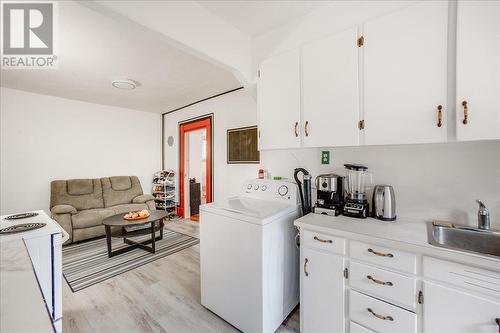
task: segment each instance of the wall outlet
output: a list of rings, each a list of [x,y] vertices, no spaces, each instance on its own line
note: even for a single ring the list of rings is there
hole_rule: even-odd
[[[322,151],[321,154],[321,164],[330,164],[330,151]]]

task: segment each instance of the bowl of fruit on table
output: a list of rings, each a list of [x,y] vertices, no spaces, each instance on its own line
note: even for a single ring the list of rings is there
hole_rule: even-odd
[[[139,220],[147,218],[151,215],[150,214],[148,210],[143,210],[139,211],[133,211],[126,214],[123,218],[130,221]]]

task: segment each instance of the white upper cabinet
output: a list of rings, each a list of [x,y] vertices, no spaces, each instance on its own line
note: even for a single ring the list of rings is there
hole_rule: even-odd
[[[293,50],[268,59],[261,64],[260,69],[260,76],[258,86],[258,123],[260,134],[259,145],[260,149],[271,149],[296,148],[301,146],[300,127],[300,106],[301,102],[300,97],[300,55],[299,50]]]
[[[368,22],[364,26],[364,100],[365,144],[393,144],[443,142],[447,140],[446,119],[447,77],[447,41],[448,7],[447,2],[430,2],[425,1]],[[441,106],[442,124],[438,127],[439,106]]]
[[[456,65],[457,77],[457,140],[477,140],[500,139],[500,1],[458,1],[457,16],[457,61]]]
[[[350,146],[359,144],[359,131],[358,127],[359,115],[358,59],[357,28],[353,28],[321,40],[304,45],[302,49],[302,78],[303,100],[303,118],[304,124],[303,141],[304,147]]]

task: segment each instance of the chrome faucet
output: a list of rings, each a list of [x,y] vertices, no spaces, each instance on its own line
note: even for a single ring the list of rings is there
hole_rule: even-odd
[[[489,211],[481,200],[477,200],[475,201],[479,204],[478,217],[478,228],[480,229],[489,230],[490,228],[490,215]]]

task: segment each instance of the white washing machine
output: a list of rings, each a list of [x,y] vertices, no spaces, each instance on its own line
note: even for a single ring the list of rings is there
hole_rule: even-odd
[[[245,182],[239,196],[201,206],[200,211],[200,254],[201,276],[201,304],[240,330],[247,333],[274,332],[299,302],[299,251],[295,244],[296,231],[292,223],[300,214],[297,184],[286,181],[262,180],[253,179]]]

